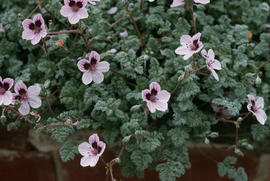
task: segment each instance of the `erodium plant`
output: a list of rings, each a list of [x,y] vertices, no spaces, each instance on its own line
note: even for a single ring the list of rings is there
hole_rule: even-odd
[[[141,179],[144,175],[144,169],[157,169],[161,181],[172,181],[181,176],[192,166],[189,161],[187,142],[196,143],[225,143],[238,155],[244,156],[245,150],[253,149],[255,144],[264,140],[270,132],[269,128],[270,122],[266,115],[269,114],[270,68],[269,0],[156,0],[31,0],[27,1],[5,0],[0,5],[0,105],[2,109],[1,123],[9,130],[18,129],[24,123],[40,131],[44,130],[57,142],[64,143],[59,151],[63,162],[74,158],[77,154],[81,159],[80,165],[90,170],[101,160],[108,172],[108,178],[114,181],[114,164],[120,164],[124,177],[136,175]],[[248,180],[247,175],[242,167],[235,168],[236,158],[230,156],[217,164],[217,170],[220,176],[238,180]],[[67,137],[83,130],[92,130],[88,140],[72,140]],[[115,152],[115,160],[103,160],[102,155],[109,148]]]

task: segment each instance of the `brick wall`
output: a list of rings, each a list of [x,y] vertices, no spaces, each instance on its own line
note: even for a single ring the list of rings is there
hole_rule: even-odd
[[[65,163],[61,162],[58,153],[59,145],[54,142],[45,134],[36,134],[35,131],[24,128],[19,129],[21,130],[7,132],[6,130],[0,128],[0,181],[87,181],[92,180],[99,181],[106,180],[106,171],[103,163],[100,161],[95,168],[84,168],[80,166],[80,156],[78,156],[72,161]],[[228,155],[234,155],[232,152],[225,151],[224,147],[207,147],[201,144],[201,146],[189,149],[190,159],[192,166],[183,177],[179,178],[178,181],[225,181],[230,179],[218,177],[216,164],[213,160],[221,161]],[[252,152],[245,152],[245,157],[238,157],[238,165],[244,167],[251,181],[270,181],[270,155],[260,154]],[[153,181],[158,180],[158,173],[154,171],[146,170],[144,181]],[[127,179],[120,176],[120,166],[114,166],[114,175],[117,180],[130,181],[139,180],[136,178]],[[109,161],[114,158],[114,154],[109,150],[107,149],[104,154],[104,159]],[[76,135],[78,139],[84,138],[83,134],[81,135]],[[88,133],[84,135],[90,135]]]

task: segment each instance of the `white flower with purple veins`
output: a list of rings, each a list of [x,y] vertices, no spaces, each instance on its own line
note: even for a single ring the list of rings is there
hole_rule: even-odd
[[[93,51],[90,53],[89,60],[83,59],[78,62],[77,65],[79,69],[79,70],[83,72],[82,81],[85,85],[87,85],[91,83],[93,81],[96,83],[101,83],[104,79],[103,71],[104,72],[108,72],[110,68],[110,64],[108,62],[104,61],[101,62],[100,59],[100,55],[95,51]]]
[[[214,77],[218,82],[219,80],[219,78],[216,72],[215,73],[215,69],[218,70],[222,70],[221,65],[219,61],[215,59],[215,55],[212,49],[209,49],[208,52],[204,49],[201,53],[202,55],[206,60],[206,64],[207,68],[211,71]]]
[[[154,82],[152,82],[149,87],[151,89],[146,89],[142,91],[142,98],[146,103],[147,101],[147,106],[149,109],[151,113],[153,113],[157,110],[162,111],[166,111],[168,108],[168,103],[167,103],[170,98],[170,94],[169,92],[165,90],[161,90],[160,86],[158,83]]]
[[[193,54],[198,53],[203,47],[203,43],[200,41],[201,33],[197,33],[192,37],[188,35],[183,35],[180,40],[181,46],[176,49],[175,52],[177,54],[185,56],[182,58],[185,60],[186,60],[193,56]]]
[[[264,99],[262,97],[258,97],[257,101],[256,101],[254,96],[249,94],[250,95],[247,95],[248,98],[250,102],[249,103],[247,106],[248,111],[252,113],[254,114],[252,115],[255,115],[257,119],[260,124],[264,125],[267,119],[267,116],[264,110],[263,111],[264,105]]]
[[[175,7],[184,5],[185,4],[185,0],[173,0],[173,4],[172,2],[171,7]],[[210,3],[210,0],[194,0],[195,3],[199,3],[204,4]]]
[[[101,0],[87,0],[90,4],[95,5],[97,4],[95,3],[100,1]]]
[[[15,101],[19,101],[21,102],[21,106],[19,107],[19,111],[22,115],[26,115],[29,114],[30,110],[30,106],[33,108],[39,108],[41,105],[41,99],[39,96],[41,90],[40,86],[37,85],[31,86],[28,88],[27,87],[22,81],[18,81],[15,85],[14,91],[15,89],[15,93],[13,96],[15,100]]]
[[[103,153],[105,149],[106,145],[104,142],[100,141],[99,142],[99,138],[97,134],[94,134],[89,137],[89,143],[85,142],[81,143],[78,147],[79,152],[83,157],[81,158],[80,165],[83,167],[88,167],[86,166],[94,167],[97,163],[99,159],[99,158]]]
[[[38,15],[34,16],[33,20],[29,19],[25,19],[22,23],[24,31],[22,33],[22,38],[27,40],[31,40],[31,43],[34,45],[38,43],[39,43],[39,41],[47,35],[47,29],[46,31],[44,20],[41,14],[36,14]]]
[[[10,78],[5,78],[3,81],[1,76],[0,75],[0,106],[3,105],[8,105],[12,103],[12,100],[13,96],[10,90],[13,85],[14,81],[14,80]]]
[[[88,13],[86,9],[87,1],[85,0],[64,0],[64,4],[66,5],[62,6],[62,7],[60,11],[61,15],[68,18],[68,19],[71,24],[75,24],[79,22],[80,19],[84,19],[88,17]]]

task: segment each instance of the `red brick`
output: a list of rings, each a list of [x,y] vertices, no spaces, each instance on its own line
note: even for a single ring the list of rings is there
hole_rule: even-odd
[[[226,178],[219,178],[217,171],[217,164],[214,160],[219,162],[223,160],[226,156],[231,155],[235,156],[235,154],[231,152],[225,151],[225,149],[215,149],[203,148],[199,151],[195,149],[190,149],[189,153],[190,155],[190,160],[192,165],[191,169],[188,170],[185,175],[176,180],[179,181],[232,181]],[[79,165],[81,156],[77,156],[75,160],[62,164],[62,170],[63,180],[67,181],[86,180],[90,178],[97,181],[106,179],[106,171],[103,164],[101,160],[98,163],[96,167],[92,168],[88,167],[84,168]],[[259,155],[255,153],[251,152],[247,152],[244,157],[238,157],[237,166],[243,166],[245,169],[249,177],[249,180],[253,180],[257,173],[257,169],[259,160]],[[146,170],[145,173],[145,178],[141,181],[152,181],[159,180],[158,173],[154,171]],[[121,172],[119,166],[114,166],[114,176],[117,180],[130,181],[136,181],[139,179],[135,178],[128,179],[121,176]],[[113,159],[113,153],[107,149],[103,156],[105,161]]]
[[[30,153],[22,152],[21,153],[11,152],[7,155],[8,154],[3,154],[3,150],[1,150],[0,153],[0,180],[3,181],[55,181],[55,177],[54,170],[53,161],[49,156],[34,152]]]
[[[22,127],[17,130],[15,130],[7,131],[5,128],[1,128],[0,131],[0,148],[3,149],[21,150],[25,150],[27,149],[27,145],[28,129],[23,127]]]

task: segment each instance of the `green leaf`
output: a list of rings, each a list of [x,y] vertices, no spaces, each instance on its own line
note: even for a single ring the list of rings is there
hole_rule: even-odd
[[[66,161],[72,160],[76,157],[74,156],[79,153],[78,149],[78,145],[82,142],[81,141],[77,141],[69,140],[63,144],[59,151],[60,155],[61,158],[63,162],[68,162]]]

